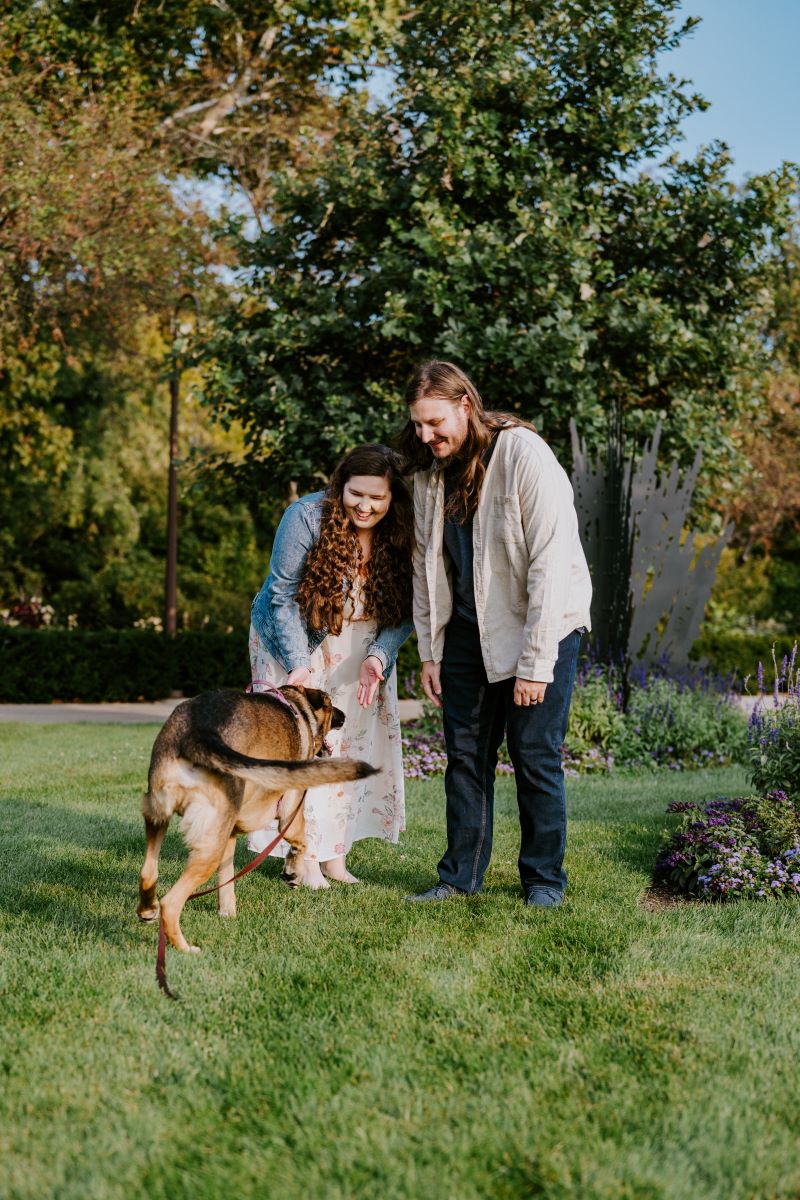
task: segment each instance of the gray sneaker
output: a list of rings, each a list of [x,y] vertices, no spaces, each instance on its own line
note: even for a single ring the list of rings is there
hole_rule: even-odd
[[[413,902],[419,902],[440,901],[467,894],[459,889],[447,883],[440,882],[427,890],[418,894],[404,896],[402,900]]]
[[[534,885],[527,890],[525,897],[525,902],[526,906],[537,907],[555,907],[561,905],[563,901],[563,893],[557,889],[538,885]]]

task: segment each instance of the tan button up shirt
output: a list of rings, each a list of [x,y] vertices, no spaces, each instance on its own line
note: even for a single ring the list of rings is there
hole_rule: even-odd
[[[494,682],[516,676],[538,682],[552,682],[559,641],[579,627],[590,628],[591,580],[580,540],[571,482],[544,440],[528,428],[512,427],[500,432],[486,473],[473,522],[474,588],[481,648],[488,680]],[[414,561],[414,617],[421,659],[441,662],[445,629],[453,610],[452,588],[444,548],[444,471],[438,463],[414,476],[414,497],[416,547]]]

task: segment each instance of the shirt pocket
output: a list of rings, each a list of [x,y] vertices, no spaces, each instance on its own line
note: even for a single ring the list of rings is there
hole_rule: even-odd
[[[492,510],[491,535],[505,543],[524,544],[524,532],[522,524],[520,504],[518,494],[498,495],[492,498]]]

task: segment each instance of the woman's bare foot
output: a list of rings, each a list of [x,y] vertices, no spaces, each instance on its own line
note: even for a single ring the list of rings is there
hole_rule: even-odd
[[[362,881],[347,870],[345,856],[341,856],[336,858],[326,861],[321,864],[322,873],[329,879],[339,882],[349,884],[355,884]]]
[[[295,878],[296,882],[313,890],[328,889],[330,885],[321,870],[320,865],[317,861],[306,857],[303,862],[301,869],[296,873]]]

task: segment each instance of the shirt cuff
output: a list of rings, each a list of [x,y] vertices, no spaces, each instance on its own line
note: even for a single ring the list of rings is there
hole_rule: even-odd
[[[554,676],[554,668],[555,664],[553,660],[536,659],[531,661],[520,660],[517,665],[516,677],[531,681],[545,683],[553,682]]]
[[[288,674],[297,669],[303,668],[307,669],[311,669],[311,662],[310,657],[305,656],[284,664]]]
[[[381,663],[383,672],[385,673],[388,663],[388,657],[383,649],[373,645],[368,648],[366,656],[364,657],[377,657]]]

